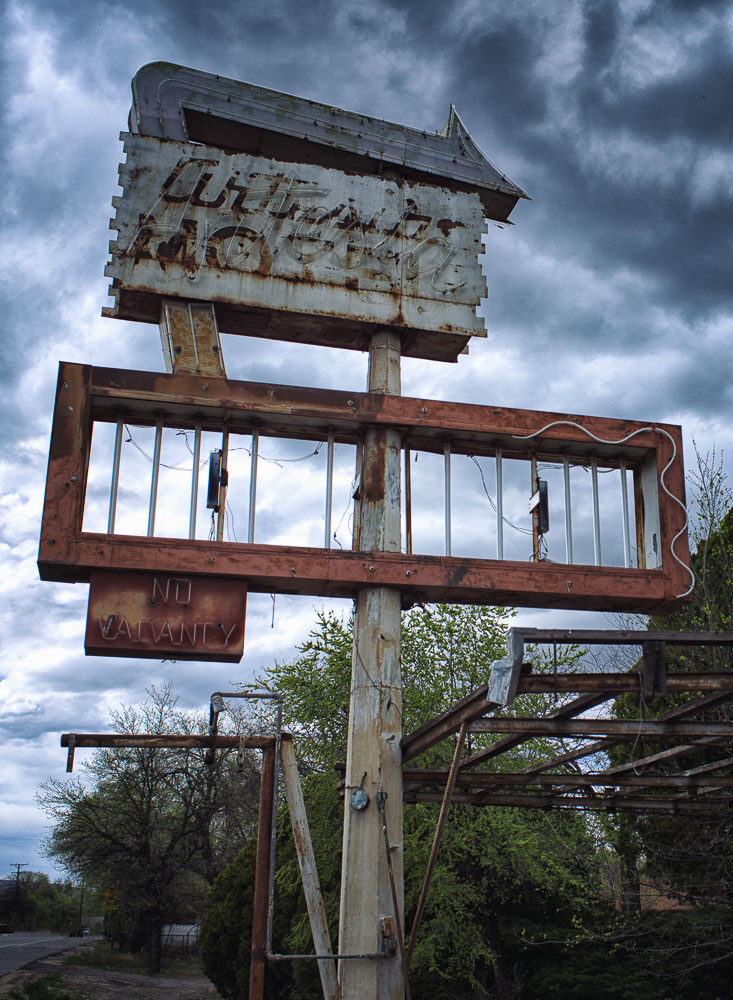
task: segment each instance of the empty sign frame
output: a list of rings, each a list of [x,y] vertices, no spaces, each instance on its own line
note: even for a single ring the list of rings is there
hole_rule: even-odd
[[[401,590],[405,604],[421,601],[667,612],[679,606],[691,590],[680,430],[677,426],[409,398],[92,367],[64,363],[60,366],[38,566],[44,579],[86,582],[96,570],[142,571],[236,578],[246,582],[249,591],[351,596],[362,586],[385,585]],[[402,552],[364,552],[358,548],[358,487],[352,548],[334,549],[331,544],[335,444],[354,446],[357,484],[363,435],[370,425],[397,428],[409,471],[413,453],[431,453],[444,461],[445,555],[413,552],[412,511],[421,501],[409,472],[403,474],[403,548]],[[259,453],[266,438],[322,442],[325,461],[323,547],[267,544],[255,532]],[[244,436],[249,457],[247,542],[195,537],[199,471],[209,454],[201,445],[203,435],[225,454],[233,436]],[[505,559],[506,471],[510,463],[526,477],[526,499],[533,491],[529,470],[549,466],[556,471],[554,530],[563,536],[562,561]],[[492,470],[492,511],[495,558],[468,558],[451,554],[451,538],[459,517],[451,506],[451,463],[466,455]],[[139,534],[122,534],[115,530],[124,425],[146,428],[151,439],[147,523],[143,512]],[[186,525],[172,538],[169,517],[155,516],[163,434],[172,428],[191,435],[190,484],[181,483]],[[105,532],[84,530],[84,513],[93,429],[108,424],[110,480]],[[620,566],[604,565],[600,542],[603,513],[598,482],[602,472],[612,472],[620,487],[616,504],[622,538]],[[593,539],[593,562],[579,563],[573,545],[581,518]],[[580,466],[588,472],[589,491],[580,512],[572,495],[570,471]]]

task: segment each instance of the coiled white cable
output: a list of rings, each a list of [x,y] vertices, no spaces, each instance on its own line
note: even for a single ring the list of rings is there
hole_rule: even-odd
[[[660,486],[667,496],[680,506],[684,514],[684,524],[674,536],[670,543],[670,552],[674,560],[689,574],[691,582],[689,588],[681,594],[676,595],[677,599],[684,598],[691,593],[695,585],[695,576],[690,566],[683,562],[676,553],[674,547],[677,540],[687,529],[689,520],[687,509],[682,500],[672,494],[665,483],[665,475],[676,459],[676,443],[671,435],[665,430],[657,426],[651,426],[639,428],[621,439],[615,440],[601,438],[579,423],[568,420],[558,420],[549,423],[539,430],[528,435],[511,435],[514,439],[527,440],[537,437],[552,427],[564,425],[576,428],[584,432],[587,436],[600,443],[610,445],[620,445],[627,442],[636,435],[647,432],[655,432],[665,436],[672,444],[673,452],[669,461],[662,471],[659,478]]]

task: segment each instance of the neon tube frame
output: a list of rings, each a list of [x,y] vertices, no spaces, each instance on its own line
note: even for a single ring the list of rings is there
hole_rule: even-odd
[[[210,379],[200,376],[127,371],[61,363],[57,392],[38,565],[43,579],[85,582],[95,568],[224,576],[246,580],[249,591],[353,597],[361,587],[381,585],[401,590],[404,605],[422,601],[667,613],[680,607],[692,588],[686,528],[681,432],[677,426],[370,394]],[[528,459],[533,448],[542,461],[589,463],[592,454],[604,466],[620,468],[622,460],[633,476],[639,566],[615,567],[361,551],[123,535],[81,531],[93,422],[116,423],[118,419],[138,424],[221,432],[225,425],[230,433],[327,440],[330,430],[336,443],[357,444],[369,426],[391,426],[400,430],[404,447],[445,455],[445,441],[450,439],[451,454]]]

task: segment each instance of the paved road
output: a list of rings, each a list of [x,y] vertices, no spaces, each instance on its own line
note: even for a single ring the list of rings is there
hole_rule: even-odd
[[[7,935],[0,935],[0,976],[6,975],[11,972],[39,959],[76,947],[90,940],[89,938],[69,937],[52,934],[48,932],[17,932]]]

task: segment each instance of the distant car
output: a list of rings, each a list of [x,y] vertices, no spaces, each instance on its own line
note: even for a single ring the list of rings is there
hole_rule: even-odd
[[[6,923],[0,923],[0,934],[8,934],[12,933],[10,926]]]

